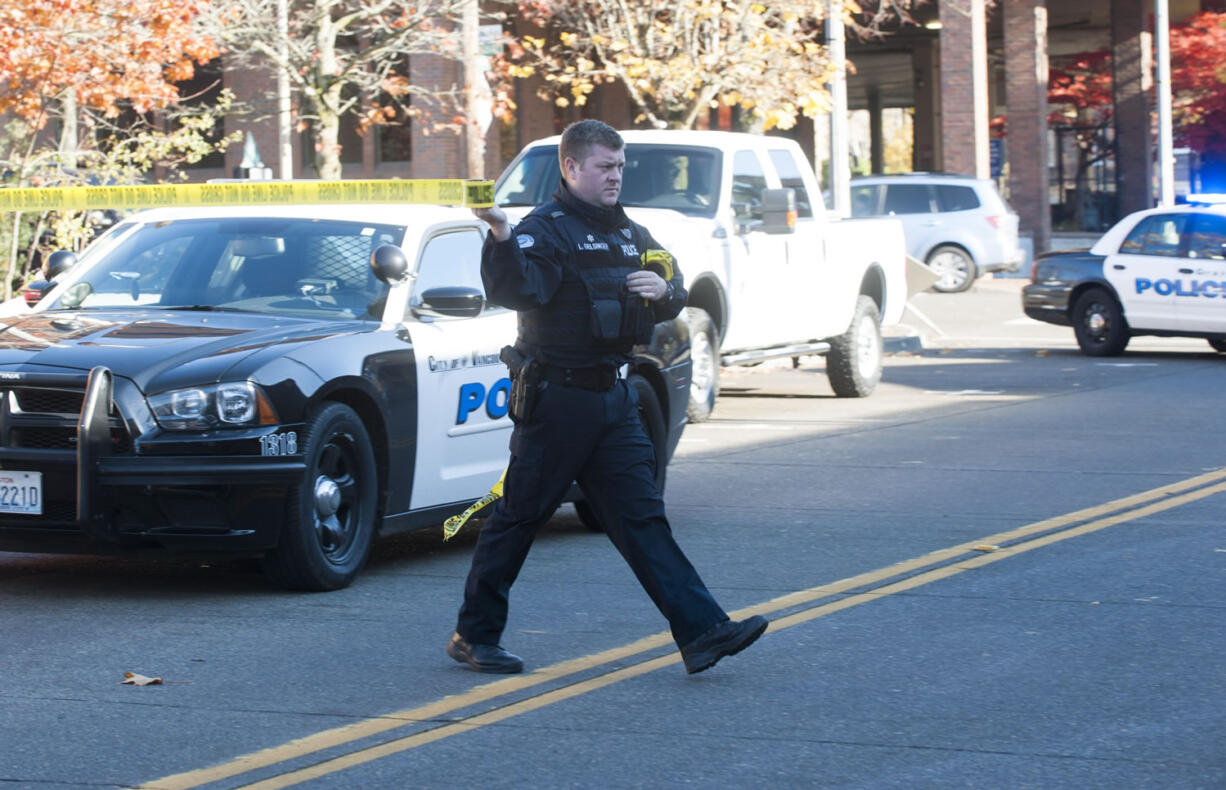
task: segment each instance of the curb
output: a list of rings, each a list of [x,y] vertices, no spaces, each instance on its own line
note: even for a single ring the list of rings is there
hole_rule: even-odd
[[[923,346],[921,338],[917,335],[904,335],[906,336],[887,337],[883,338],[883,350],[885,354],[912,353],[918,353],[923,351]]]

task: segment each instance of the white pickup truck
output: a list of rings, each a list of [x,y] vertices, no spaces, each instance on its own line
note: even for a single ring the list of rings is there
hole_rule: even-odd
[[[862,398],[873,392],[881,376],[882,352],[881,325],[899,321],[907,298],[905,244],[901,223],[889,218],[843,220],[827,213],[811,166],[797,143],[784,138],[714,131],[645,130],[620,132],[626,141],[626,163],[621,200],[631,217],[642,224],[676,257],[690,293],[686,315],[692,336],[693,376],[688,413],[691,421],[707,418],[717,398],[720,365],[754,364],[770,358],[827,354],[827,376],[837,396]],[[551,198],[559,179],[556,136],[533,142],[522,150],[498,180],[495,199],[515,219]]]

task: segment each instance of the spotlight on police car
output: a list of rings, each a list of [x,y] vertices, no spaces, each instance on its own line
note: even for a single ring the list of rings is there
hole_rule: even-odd
[[[406,276],[408,269],[408,260],[404,253],[398,246],[387,244],[379,247],[373,251],[370,261],[370,265],[375,275],[381,280],[388,283],[400,282]]]

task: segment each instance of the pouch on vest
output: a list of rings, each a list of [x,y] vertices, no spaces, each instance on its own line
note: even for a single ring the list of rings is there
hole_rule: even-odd
[[[618,299],[591,299],[591,333],[596,340],[609,343],[616,342],[621,336],[623,316],[623,305]]]
[[[622,322],[619,332],[620,337],[625,341],[635,344],[645,344],[650,342],[654,328],[654,319],[651,307],[639,299],[629,299],[623,307]]]

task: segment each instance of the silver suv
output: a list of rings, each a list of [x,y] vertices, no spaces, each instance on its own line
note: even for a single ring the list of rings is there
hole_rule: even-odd
[[[902,222],[909,255],[923,261],[941,275],[932,289],[943,292],[966,291],[980,274],[998,271],[1017,271],[1025,255],[1018,244],[1018,218],[997,191],[992,181],[969,176],[931,173],[860,176],[851,181],[852,217],[893,216]]]

